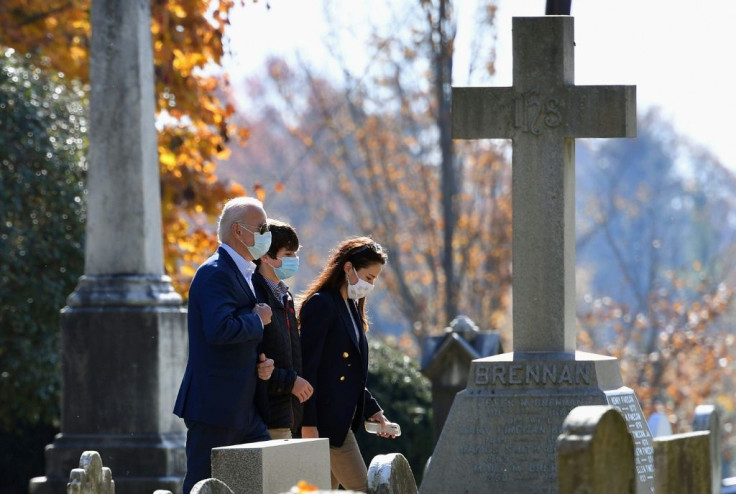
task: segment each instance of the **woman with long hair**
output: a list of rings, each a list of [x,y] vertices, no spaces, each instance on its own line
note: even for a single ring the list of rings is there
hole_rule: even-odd
[[[388,422],[378,404],[366,387],[368,368],[368,346],[365,333],[369,327],[365,311],[365,296],[371,291],[387,260],[387,255],[379,244],[367,237],[355,237],[341,242],[333,252],[327,264],[305,293],[299,313],[304,377],[313,387],[313,395],[304,405],[302,428],[302,438],[329,437],[332,481],[333,490],[341,485],[346,489],[366,492],[367,488],[367,470],[353,433],[367,420],[380,423],[384,431]],[[386,433],[378,433],[383,437],[393,437]]]

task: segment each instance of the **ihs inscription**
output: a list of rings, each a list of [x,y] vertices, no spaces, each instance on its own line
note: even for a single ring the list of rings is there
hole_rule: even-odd
[[[562,115],[561,110],[563,106],[563,102],[558,98],[553,96],[544,97],[540,96],[538,89],[534,89],[519,95],[515,100],[515,127],[520,129],[524,132],[529,132],[535,135],[540,135],[545,128],[554,128],[562,124]]]

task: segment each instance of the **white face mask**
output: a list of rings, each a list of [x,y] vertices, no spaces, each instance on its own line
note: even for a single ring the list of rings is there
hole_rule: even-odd
[[[354,267],[353,270],[358,280],[356,284],[350,284],[349,278],[348,281],[347,291],[348,293],[348,298],[355,300],[363,298],[370,292],[374,289],[374,285],[364,280],[358,276],[357,272]]]
[[[236,237],[248,250],[254,260],[260,259],[263,255],[267,253],[271,244],[272,235],[270,231],[268,231],[263,234],[257,232],[253,233],[254,237],[254,246],[248,246],[240,237]],[[245,226],[244,228],[250,232]]]

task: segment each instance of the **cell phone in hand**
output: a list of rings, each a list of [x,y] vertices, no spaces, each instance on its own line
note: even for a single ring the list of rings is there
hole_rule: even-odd
[[[385,433],[397,437],[401,435],[401,431],[400,426],[396,423],[391,422],[387,422],[385,428],[381,429],[381,422],[365,421],[364,425],[367,432],[374,434],[381,433]]]

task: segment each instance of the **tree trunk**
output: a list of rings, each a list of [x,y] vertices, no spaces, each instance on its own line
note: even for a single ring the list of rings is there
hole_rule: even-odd
[[[457,203],[458,183],[454,157],[454,151],[451,133],[451,97],[454,30],[450,28],[451,18],[451,0],[440,0],[436,29],[438,38],[435,54],[435,80],[438,102],[437,120],[441,153],[442,199],[443,221],[443,242],[444,246],[443,261],[443,270],[445,274],[445,316],[448,324],[457,314],[457,288],[455,284],[453,241],[457,219]]]

